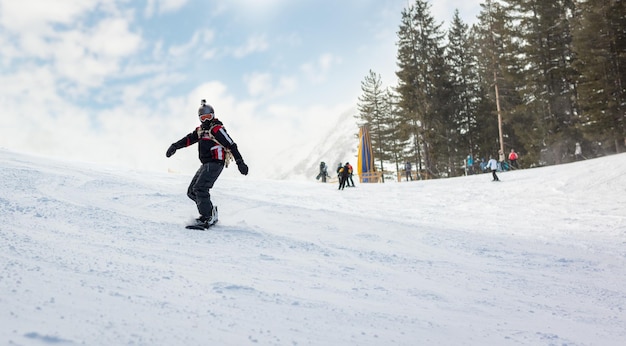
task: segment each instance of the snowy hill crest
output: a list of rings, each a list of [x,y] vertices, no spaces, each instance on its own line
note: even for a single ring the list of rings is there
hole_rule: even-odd
[[[195,215],[194,204],[184,195],[191,176],[130,171],[74,162],[57,161],[0,150],[0,340],[7,344],[170,345],[393,345],[621,345],[626,338],[626,277],[625,154],[571,164],[503,173],[501,183],[492,183],[488,175],[406,183],[359,185],[354,189],[337,192],[335,184],[222,177],[212,191],[212,199],[220,208],[220,224],[206,232],[184,230],[183,224]]]

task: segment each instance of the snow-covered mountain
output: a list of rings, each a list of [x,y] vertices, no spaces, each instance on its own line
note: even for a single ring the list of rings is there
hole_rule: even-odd
[[[335,172],[339,163],[343,163],[350,162],[356,168],[358,145],[358,137],[359,129],[356,123],[355,114],[357,114],[356,109],[352,109],[340,114],[334,122],[331,122],[325,131],[321,131],[318,140],[314,143],[314,147],[309,147],[310,143],[306,143],[306,147],[303,151],[303,146],[294,146],[285,150],[278,156],[280,160],[284,160],[293,164],[283,165],[277,165],[277,170],[275,177],[281,180],[290,180],[313,181],[319,172],[319,166],[322,161],[326,163],[331,176],[336,176]]]
[[[211,192],[220,210],[220,222],[208,232],[184,230],[184,223],[195,216],[195,207],[185,194],[190,175],[142,172],[0,151],[0,344],[16,345],[440,345],[623,345],[626,335],[626,154],[562,165],[503,173],[498,184],[487,174],[441,180],[362,185],[338,192],[336,185],[314,182],[253,180],[250,176],[222,177]]]

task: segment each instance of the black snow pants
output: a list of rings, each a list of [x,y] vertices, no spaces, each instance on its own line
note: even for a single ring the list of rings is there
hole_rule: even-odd
[[[492,170],[493,181],[499,181],[499,179],[496,173],[498,171],[496,170]]]
[[[223,170],[224,164],[219,162],[209,162],[202,165],[195,174],[188,188],[187,195],[191,199],[196,203],[199,214],[206,217],[211,216],[213,206],[210,197],[209,191],[213,186],[216,181]]]

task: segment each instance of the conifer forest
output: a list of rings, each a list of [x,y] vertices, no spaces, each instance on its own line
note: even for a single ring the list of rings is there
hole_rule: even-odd
[[[397,32],[396,86],[383,88],[380,74],[370,70],[361,83],[362,92],[358,102],[357,122],[369,128],[376,168],[401,170],[404,162],[412,162],[415,168],[431,178],[463,175],[464,159],[470,154],[477,161],[492,156],[497,159],[501,150],[505,156],[513,149],[518,153],[520,168],[559,164],[574,161],[576,144],[582,149],[582,158],[592,158],[626,151],[626,0],[484,0],[475,24],[470,26],[462,21],[457,10],[449,23],[437,22],[431,13],[430,2],[423,0],[411,0],[403,10]]]

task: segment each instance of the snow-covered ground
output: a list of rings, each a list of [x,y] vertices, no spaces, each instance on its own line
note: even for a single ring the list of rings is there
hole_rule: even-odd
[[[500,183],[494,183],[488,174],[457,178],[406,183],[362,184],[338,192],[334,184],[261,180],[241,176],[220,178],[211,194],[220,211],[220,223],[209,231],[189,231],[182,226],[195,215],[195,207],[185,194],[190,175],[132,171],[83,163],[61,161],[0,150],[0,343],[14,345],[396,345],[626,345],[626,154],[558,166],[502,173]]]

